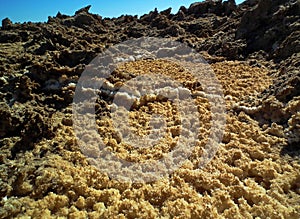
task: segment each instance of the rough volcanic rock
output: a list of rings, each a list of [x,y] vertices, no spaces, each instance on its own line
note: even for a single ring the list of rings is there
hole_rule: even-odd
[[[9,107],[6,103],[2,102],[1,101],[0,114],[2,119],[1,123],[0,132],[0,136],[3,137],[7,135],[9,133],[13,132],[16,127],[17,126],[12,124],[11,112]]]
[[[281,0],[277,0],[273,1],[269,0],[259,1],[256,7],[254,7],[243,15],[241,22],[237,30],[236,35],[237,38],[245,38],[247,41],[247,52],[251,52],[262,49],[268,52],[274,52],[281,43],[291,34],[298,34],[292,32],[296,31],[295,26],[299,25],[299,17],[300,5],[299,1]],[[298,50],[299,53],[299,47]]]
[[[11,28],[13,25],[12,21],[8,18],[6,18],[2,20],[2,30],[6,30]]]
[[[80,9],[79,10],[75,12],[75,15],[82,13],[88,13],[91,7],[91,5],[89,5],[85,7]]]

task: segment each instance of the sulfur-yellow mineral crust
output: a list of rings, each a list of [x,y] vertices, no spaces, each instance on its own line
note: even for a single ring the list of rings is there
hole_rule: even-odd
[[[127,15],[109,19],[88,12],[89,6],[76,12],[73,17],[59,13],[44,23],[13,23],[7,18],[3,20],[0,35],[0,218],[185,218],[300,218],[300,156],[299,152],[300,120],[300,63],[299,0],[259,1],[247,0],[239,6],[230,1],[205,1],[192,4],[189,8],[183,7],[174,15],[170,9],[160,12],[155,10],[140,17]],[[118,182],[88,162],[79,145],[80,140],[94,141],[95,136],[88,134],[77,140],[73,127],[72,103],[77,82],[88,63],[106,48],[132,38],[137,38],[150,36],[167,38],[184,43],[199,52],[208,62],[222,85],[226,106],[226,123],[224,135],[214,158],[203,168],[199,168],[199,158],[208,139],[211,116],[209,112],[210,106],[198,82],[180,66],[160,60],[143,60],[127,63],[119,67],[103,86],[109,89],[118,89],[128,80],[136,76],[150,73],[160,73],[172,77],[184,86],[190,89],[195,100],[201,121],[199,139],[190,158],[179,168],[167,177],[151,183],[136,183]],[[160,97],[148,96],[134,103],[129,120],[131,130],[139,136],[146,136],[151,129],[150,114],[154,112],[166,118],[165,134],[154,148],[135,148],[122,142],[122,138],[114,131],[109,109],[111,101],[109,96],[98,99],[95,109],[98,132],[110,150],[122,158],[137,162],[159,158],[174,148],[182,131],[179,110],[172,102]],[[99,147],[90,147],[84,152],[93,158],[99,154]]]
[[[2,189],[5,185],[8,192],[16,188],[14,195],[2,200],[1,216],[6,217],[13,215],[18,218],[26,217],[41,218],[63,217],[74,218],[167,218],[171,217],[184,218],[248,218],[252,217],[271,218],[299,218],[299,192],[300,166],[298,162],[287,159],[280,154],[280,148],[287,144],[286,139],[260,127],[258,122],[242,111],[237,112],[233,109],[235,105],[268,87],[272,82],[265,68],[252,67],[243,62],[216,62],[212,67],[224,88],[225,95],[233,98],[227,98],[227,120],[224,137],[214,158],[205,168],[199,169],[197,165],[197,159],[201,154],[200,149],[195,148],[195,154],[180,168],[171,175],[156,182],[145,184],[134,184],[118,182],[111,179],[105,174],[88,164],[85,157],[78,148],[72,128],[65,121],[72,115],[68,113],[55,112],[55,117],[57,124],[57,130],[53,139],[38,141],[32,151],[26,152],[15,161],[7,161],[5,165],[11,165],[11,172],[1,172],[2,177],[8,181],[2,183]],[[146,62],[128,63],[117,71],[125,70],[135,74],[133,66],[140,71],[146,71],[159,65],[161,69],[170,68],[169,63],[161,61],[144,61]],[[205,107],[205,101],[200,101],[204,122],[209,110]],[[99,129],[106,129],[105,133],[111,133],[111,129],[103,120]],[[169,108],[162,105],[157,100],[156,107],[168,114]],[[8,177],[12,174],[18,176],[18,180],[11,185]],[[245,89],[244,78],[256,82]],[[207,134],[207,126],[203,126],[201,132],[203,140]],[[191,85],[189,79],[185,79],[181,71],[180,79]],[[138,120],[132,120],[133,127],[143,123]],[[121,146],[118,151],[121,155],[128,152]],[[117,146],[117,142],[113,136],[105,136],[111,140]],[[41,159],[36,159],[36,155],[46,151]],[[176,76],[178,68],[170,69]],[[265,80],[257,80],[258,73]],[[144,113],[137,110],[135,114]],[[166,137],[165,144],[169,143]]]

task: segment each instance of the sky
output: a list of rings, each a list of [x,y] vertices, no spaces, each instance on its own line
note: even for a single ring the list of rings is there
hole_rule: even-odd
[[[1,20],[7,17],[14,22],[45,22],[48,20],[48,16],[55,16],[59,10],[63,14],[72,15],[79,9],[88,5],[92,5],[90,12],[92,13],[99,14],[103,17],[118,17],[123,14],[134,15],[143,15],[156,8],[160,11],[172,7],[172,13],[176,13],[181,6],[189,7],[193,3],[198,0],[125,0],[115,0],[111,1],[107,0],[47,0],[0,0],[0,18]],[[237,5],[244,0],[236,0]]]

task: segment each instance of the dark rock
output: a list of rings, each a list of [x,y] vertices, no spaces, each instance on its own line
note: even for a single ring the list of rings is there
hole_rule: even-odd
[[[32,100],[33,98],[32,90],[37,88],[37,84],[34,83],[28,76],[24,75],[19,78],[18,79],[15,85],[14,100],[23,103],[29,100]]]
[[[188,14],[191,14],[196,16],[197,17],[198,17],[203,14],[208,12],[208,8],[206,3],[204,2],[199,2],[191,4],[187,11]]]
[[[179,10],[175,16],[174,14],[174,18],[173,16],[172,20],[183,21],[185,17],[185,15],[183,11],[181,10]]]
[[[227,0],[229,1],[224,1],[223,3],[223,7],[224,13],[227,17],[228,16],[234,12],[236,10],[237,6],[235,0]]]
[[[89,9],[91,8],[91,5],[89,5],[80,9],[75,12],[75,15],[82,13],[89,13]]]
[[[294,31],[296,32],[292,32],[279,46],[278,44],[278,48],[274,48],[272,49],[276,50],[274,55],[276,58],[281,60],[289,57],[296,53],[300,53],[300,31]],[[273,47],[275,44],[274,42]],[[299,24],[300,26],[300,23]]]
[[[191,33],[194,34],[199,37],[206,37],[210,35],[211,35],[212,31],[212,22],[210,20],[206,19],[198,19],[193,22],[189,22],[191,23],[185,28],[187,28],[186,30]]]
[[[136,25],[138,26],[130,27],[128,29],[128,36],[131,37],[138,38],[143,36],[147,33],[147,29],[142,25]]]
[[[56,18],[63,19],[65,19],[69,17],[69,16],[61,14],[59,11],[56,16]]]
[[[169,8],[165,10],[160,12],[160,14],[164,15],[168,17],[171,13],[172,9],[170,6]]]
[[[54,134],[54,130],[52,128],[48,118],[45,118],[44,113],[35,112],[29,109],[25,112],[23,125],[24,129],[21,132],[21,140],[17,142],[11,150],[12,154],[12,157],[15,158],[18,153],[30,150],[34,149],[33,148],[35,143],[39,141],[43,138],[48,138],[48,139],[52,138]]]
[[[185,6],[181,6],[179,9],[179,11],[181,11],[185,14],[186,14],[188,10],[187,9]]]
[[[47,24],[48,23],[52,23],[56,21],[54,17],[48,16]]]
[[[8,18],[6,18],[2,20],[2,30],[7,30],[11,29],[11,28],[13,25],[12,21]]]
[[[300,94],[300,74],[299,70],[300,62],[300,54],[298,53],[297,53],[285,60],[286,61],[279,66],[281,66],[278,72],[278,74],[274,82],[274,87],[266,92],[265,97],[270,96],[274,96],[279,100],[284,103],[287,103],[295,97],[299,96]]]
[[[4,102],[0,102],[0,115],[1,119],[0,128],[0,137],[4,137],[5,136],[10,132],[12,131],[13,127],[12,123],[11,112],[9,106],[5,103]]]
[[[241,54],[243,50],[246,46],[246,44],[241,41],[234,41],[236,42],[230,41],[226,42],[226,40],[223,44],[222,42],[221,48],[218,50],[216,52],[217,55],[224,56],[231,60],[240,60],[241,58]]]
[[[296,21],[299,25],[299,14],[295,13],[292,19],[288,14],[291,12],[297,11],[300,3],[295,2],[291,0],[265,0],[259,2],[256,7],[248,11],[244,14],[242,18],[239,26],[236,32],[236,38],[239,39],[245,38],[247,41],[247,47],[246,51],[249,53],[260,50],[264,50],[268,52],[275,51],[278,46],[291,34],[293,24],[294,26]]]
[[[260,0],[247,0],[249,1],[245,1],[241,3],[241,6],[253,7],[253,6],[257,5]]]
[[[184,29],[179,26],[180,25],[175,24],[173,25],[172,25],[168,27],[163,31],[162,32],[161,36],[165,36],[168,35],[173,37],[177,37],[184,34],[185,30],[184,32]]]
[[[40,47],[35,50],[34,53],[38,55],[43,55],[47,52],[45,51],[52,51],[56,49],[56,48],[50,39],[40,45]]]
[[[165,29],[171,25],[171,24],[170,20],[166,18],[166,17],[162,15],[157,15],[159,16],[155,17],[156,18],[152,20],[151,25],[152,27],[156,27],[158,29]]]
[[[19,34],[20,38],[21,37],[23,42],[24,42],[28,41],[30,37],[30,33],[27,31],[23,31],[19,32]]]
[[[144,14],[146,15],[141,16],[140,20],[143,22],[147,22],[148,23],[152,21],[154,19],[159,15],[157,8],[155,8],[155,10],[150,12],[149,14]]]
[[[212,0],[205,0],[207,1],[194,3],[188,8],[187,13],[191,15],[192,15],[197,18],[203,16],[208,13],[213,13],[217,15],[221,15],[223,10],[222,9],[222,0],[210,1]]]
[[[137,17],[135,16],[127,15],[123,15],[121,16],[115,20],[115,24],[120,25],[125,23],[127,24],[132,22],[137,21]]]
[[[63,51],[62,51],[56,60],[56,61],[62,65],[72,67],[74,67],[81,63],[88,64],[95,56],[95,52],[81,50],[75,51],[65,50]]]
[[[69,17],[71,18],[67,18],[62,21],[62,24],[69,27],[74,26],[75,26],[75,21],[74,17]]]
[[[91,25],[95,23],[96,21],[90,14],[82,13],[78,14],[75,17],[75,25],[80,26],[78,27],[82,27],[84,25]]]
[[[11,31],[2,32],[1,30],[0,35],[0,43],[12,43],[21,41],[22,38],[17,34],[19,33],[13,32],[9,32]]]

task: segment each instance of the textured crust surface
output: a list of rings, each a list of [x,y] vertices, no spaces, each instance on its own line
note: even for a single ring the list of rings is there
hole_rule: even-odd
[[[73,17],[58,13],[56,17],[49,17],[48,23],[36,23],[14,24],[7,19],[3,19],[0,36],[0,218],[256,218],[300,218],[300,126],[299,23],[299,1],[290,0],[280,1],[249,1],[237,6],[231,1],[209,1],[193,4],[188,8],[182,7],[177,14],[170,14],[170,9],[162,12],[153,11],[139,18],[127,15],[112,19],[104,19],[88,12],[89,7],[79,10]],[[197,104],[201,122],[199,140],[191,156],[181,167],[167,177],[153,183],[125,183],[114,180],[88,163],[80,148],[73,129],[72,103],[77,82],[86,65],[99,53],[108,47],[132,38],[143,36],[167,37],[187,44],[200,52],[210,64],[222,86],[226,103],[226,123],[224,136],[215,157],[202,169],[198,166],[209,132],[211,118],[208,101],[194,78],[180,67],[161,60],[143,60],[126,63],[115,70],[105,86],[117,89],[126,81],[136,76],[151,73],[160,73],[172,77],[191,90]],[[166,117],[166,133],[159,144],[152,148],[136,149],[122,143],[122,139],[114,132],[109,110],[110,96],[100,96],[96,106],[98,131],[109,148],[121,158],[136,161],[159,158],[176,144],[180,130],[180,114],[172,103],[161,98],[146,97],[132,108],[129,119],[132,131],[141,136],[148,135],[150,127],[150,115],[154,112]],[[98,149],[90,148],[88,154],[95,155]],[[83,138],[94,140],[92,135],[87,135]]]

